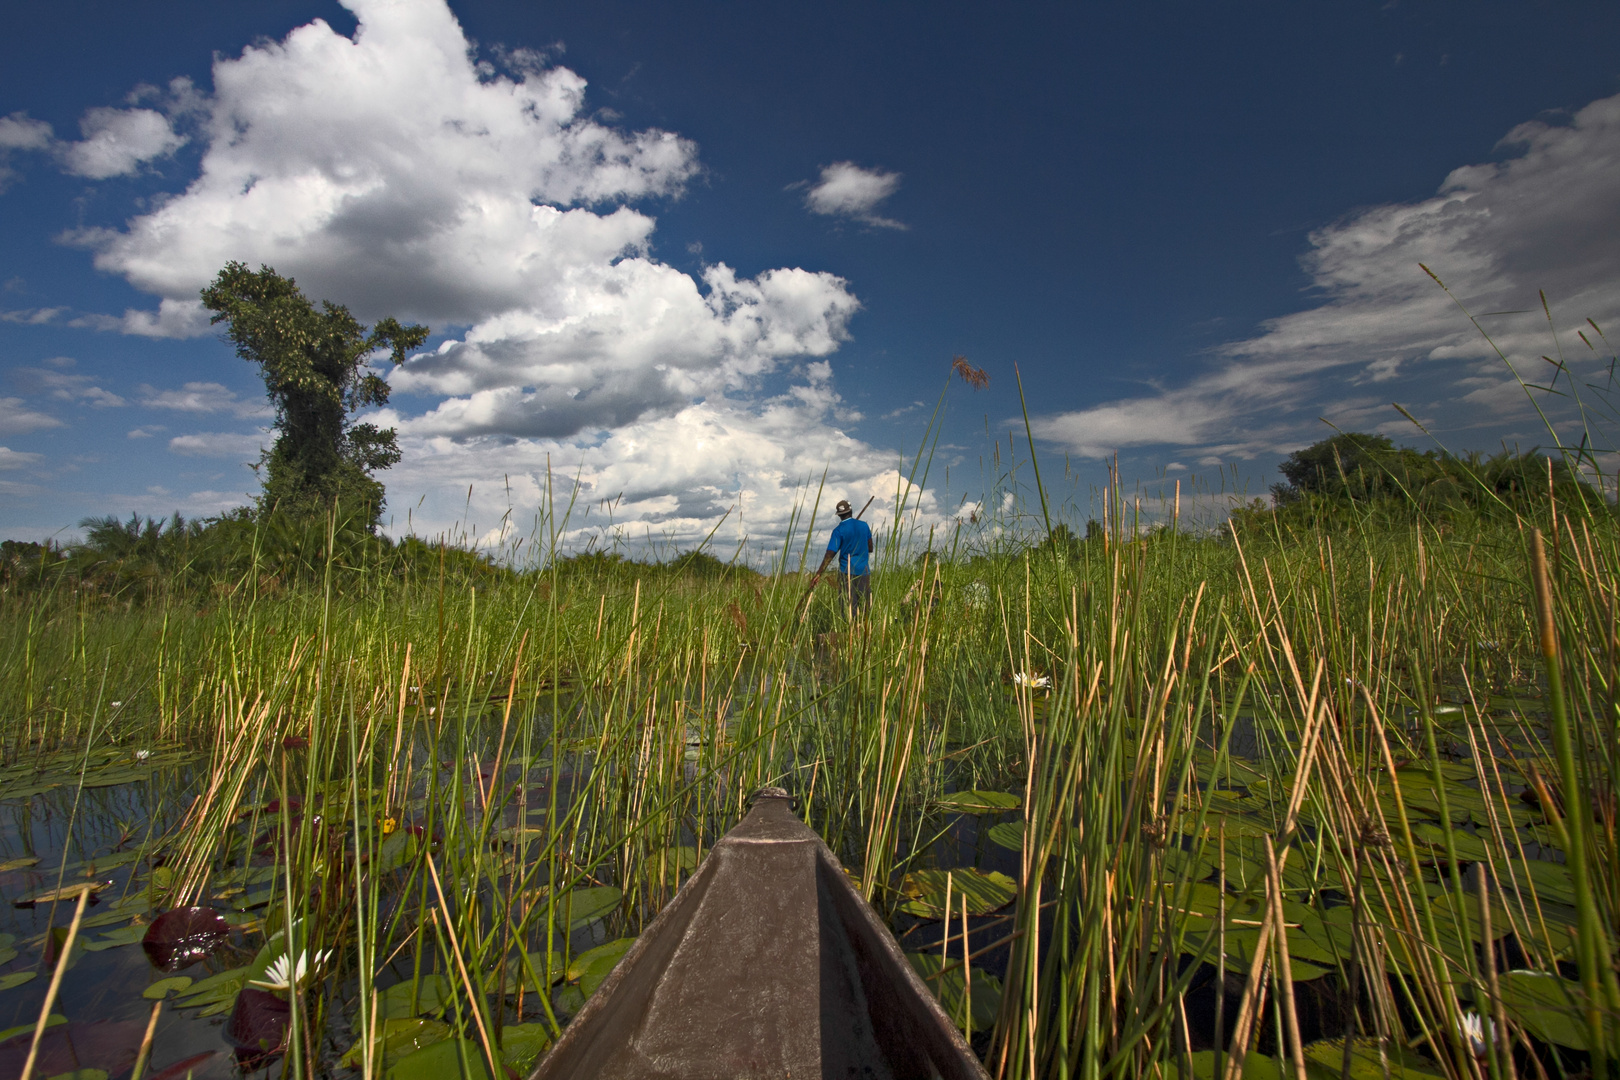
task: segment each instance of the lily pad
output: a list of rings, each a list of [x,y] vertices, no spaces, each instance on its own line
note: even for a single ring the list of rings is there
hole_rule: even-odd
[[[925,918],[940,918],[945,912],[947,885],[949,881],[951,915],[959,915],[965,896],[969,914],[981,915],[990,913],[1010,903],[1017,894],[1017,884],[1013,879],[997,871],[985,872],[970,867],[952,870],[922,870],[907,875],[901,890],[911,899],[900,906],[903,911]]]
[[[1022,852],[1025,823],[1021,821],[1008,821],[991,826],[986,832],[987,837],[994,843],[1009,850],[1017,852]]]
[[[193,979],[188,976],[173,976],[159,980],[143,989],[142,996],[150,1000],[161,1000],[165,998],[172,992],[178,994],[184,992],[192,985]]]
[[[210,955],[230,938],[230,926],[218,912],[211,908],[183,907],[165,912],[154,920],[141,940],[144,948],[152,963],[162,971],[173,971],[189,965]]]
[[[290,1005],[280,994],[245,986],[239,993],[223,1031],[223,1037],[240,1055],[265,1056],[280,1050],[285,1040],[291,1014]]]
[[[1581,1006],[1585,999],[1580,984],[1551,973],[1521,970],[1508,972],[1500,977],[1502,1003],[1509,1016],[1520,1023],[1536,1037],[1546,1042],[1582,1051],[1589,1049],[1588,1034]]]
[[[501,1051],[504,1064],[520,1075],[526,1075],[540,1056],[552,1043],[549,1026],[539,1023],[506,1025],[502,1031],[502,1042]]]
[[[1019,796],[1001,792],[973,790],[955,792],[942,796],[936,801],[939,806],[949,811],[972,814],[991,814],[1016,809],[1022,804]]]
[[[589,998],[596,990],[635,942],[636,938],[622,938],[588,950],[575,957],[567,970],[567,977],[570,981],[577,980],[584,995]]]
[[[1380,1044],[1366,1039],[1356,1039],[1351,1048],[1350,1080],[1414,1080],[1442,1080],[1445,1075],[1436,1065],[1395,1043]],[[1315,1080],[1339,1080],[1343,1075],[1344,1040],[1339,1038],[1316,1041],[1303,1047],[1308,1076]]]
[[[972,971],[971,1024],[967,1012],[969,1005],[965,972],[959,958],[942,958],[939,952],[906,952],[907,959],[939,1001],[942,1008],[955,1024],[964,1031],[984,1032],[994,1026],[1001,1005],[1003,986],[999,978],[981,969]]]
[[[577,888],[571,890],[559,897],[556,904],[557,918],[559,925],[566,919],[570,929],[577,929],[608,914],[619,906],[623,896],[622,890],[614,887],[601,886]]]
[[[489,1080],[489,1072],[483,1056],[483,1051],[475,1041],[446,1039],[403,1056],[388,1072],[388,1080]]]
[[[94,940],[86,942],[86,951],[97,952],[116,947],[133,944],[141,941],[149,929],[142,925],[132,925],[100,936]]]
[[[23,985],[36,977],[37,971],[27,970],[0,975],[0,991],[8,990],[17,986]]]
[[[442,1021],[414,1018],[389,1018],[381,1023],[380,1046],[373,1046],[374,1061],[380,1059],[383,1069],[391,1069],[402,1057],[449,1038],[451,1034],[451,1027]],[[357,1041],[340,1059],[340,1064],[350,1069],[359,1069],[363,1061],[363,1048],[361,1042]],[[507,1027],[508,1038],[512,1028]]]
[[[29,868],[37,865],[40,861],[39,856],[24,856],[0,862],[0,872],[7,872]]]
[[[454,1002],[455,998],[450,982],[443,974],[433,973],[422,976],[415,984],[415,1009],[412,1008],[413,986],[412,982],[401,982],[387,988],[381,994],[382,1015],[386,1018],[409,1018],[425,1014],[442,1015],[446,1008]]]
[[[202,1010],[198,1015],[204,1017],[225,1013],[232,1008],[238,991],[243,987],[251,970],[251,964],[219,973],[198,981],[181,994],[175,1005],[179,1008],[198,1008]]]

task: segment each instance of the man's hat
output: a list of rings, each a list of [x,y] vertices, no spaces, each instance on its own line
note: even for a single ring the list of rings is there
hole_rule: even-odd
[[[841,517],[848,517],[852,512],[852,507],[849,501],[845,500],[841,500],[836,504],[835,511]]]

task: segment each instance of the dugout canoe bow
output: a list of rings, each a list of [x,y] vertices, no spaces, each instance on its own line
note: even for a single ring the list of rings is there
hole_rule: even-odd
[[[786,791],[767,787],[755,795],[748,815],[722,838],[570,1023],[529,1079],[678,1080],[859,1077],[904,1080],[989,1080],[975,1054],[909,963],[894,938],[818,835],[795,817]]]

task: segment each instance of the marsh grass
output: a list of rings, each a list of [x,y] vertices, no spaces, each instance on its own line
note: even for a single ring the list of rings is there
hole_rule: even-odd
[[[479,581],[420,573],[353,588],[334,563],[309,587],[260,590],[254,572],[203,598],[177,591],[137,605],[38,591],[5,597],[0,664],[9,860],[51,836],[57,884],[121,851],[125,923],[189,903],[220,907],[237,923],[238,945],[203,964],[170,1012],[244,1011],[250,985],[305,958],[310,976],[266,993],[286,1003],[285,1076],[480,1074],[527,1068],[613,963],[615,942],[639,934],[764,784],[781,784],[904,938],[998,1077],[1307,1076],[1502,1078],[1600,1075],[1620,1050],[1613,956],[1620,898],[1615,849],[1618,534],[1611,514],[1548,502],[1530,516],[1359,524],[1311,533],[1138,531],[1123,491],[1109,489],[1108,528],[1083,544],[980,548],[956,540],[949,556],[902,563],[903,534],[890,537],[870,617],[846,626],[825,589],[808,603],[788,553],[815,536],[817,502],[809,502],[774,571],[696,579],[603,560],[589,574],[552,557],[542,570]],[[989,834],[1008,844],[1017,895],[1004,910],[969,915],[951,859],[983,859]],[[97,782],[147,783],[139,821],[94,830]],[[948,791],[1012,792],[1017,808],[980,817],[974,856]],[[567,508],[543,507],[536,547],[554,549]],[[1495,1019],[1473,1040],[1467,1013]],[[48,965],[44,947],[15,962]]]

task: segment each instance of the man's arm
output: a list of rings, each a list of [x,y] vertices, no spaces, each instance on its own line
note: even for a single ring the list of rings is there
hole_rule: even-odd
[[[822,574],[835,557],[837,553],[836,548],[826,552],[820,565],[813,575],[810,583],[812,588],[818,583]]]

